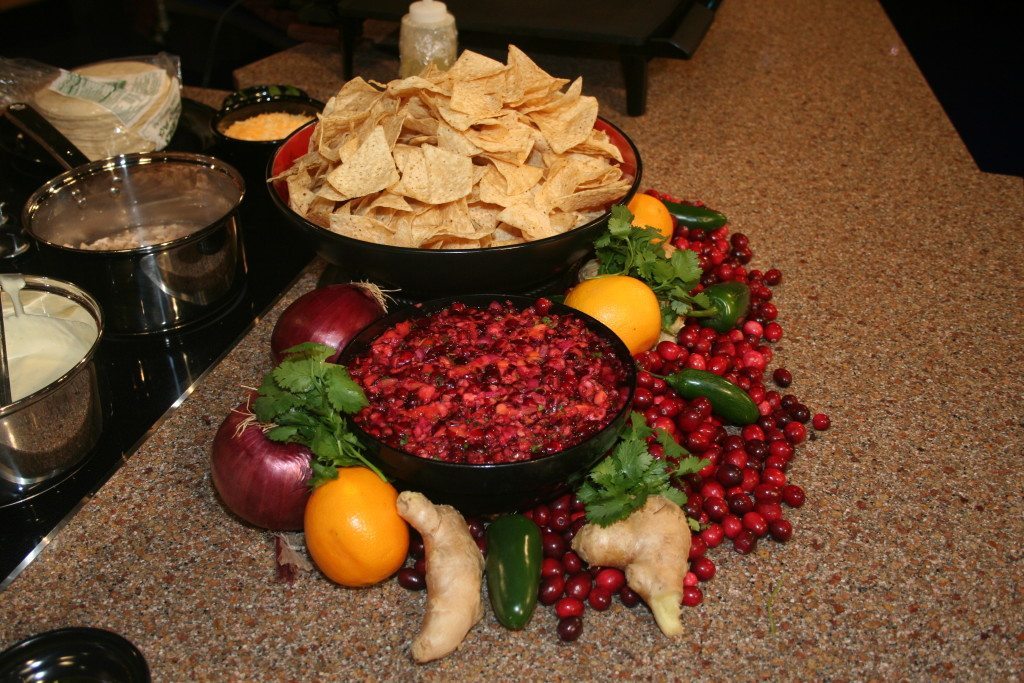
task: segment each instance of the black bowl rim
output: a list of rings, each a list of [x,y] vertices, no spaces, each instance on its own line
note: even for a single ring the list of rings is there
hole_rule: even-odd
[[[148,664],[140,650],[130,641],[122,635],[106,629],[93,627],[65,627],[34,634],[19,641],[0,653],[0,668],[12,665],[17,666],[23,662],[22,658],[26,655],[38,656],[37,649],[42,648],[58,649],[69,641],[80,644],[85,643],[92,645],[100,643],[114,651],[119,662],[134,676],[131,681],[149,681],[151,676]]]
[[[272,146],[276,148],[301,129],[318,122],[316,116],[320,114],[325,107],[324,103],[307,96],[300,97],[292,96],[280,96],[273,98],[261,99],[243,103],[228,109],[222,109],[216,112],[210,122],[210,128],[218,141],[244,145]],[[272,140],[244,140],[226,135],[221,129],[221,124],[225,119],[237,117],[241,118],[252,112],[264,110],[274,112],[274,105],[281,102],[307,106],[314,118],[285,137]]]
[[[588,328],[610,343],[626,370],[629,390],[622,407],[611,418],[606,425],[586,439],[563,450],[543,457],[508,463],[486,463],[480,464],[456,463],[421,457],[386,443],[368,434],[353,420],[349,420],[350,426],[361,438],[380,449],[386,448],[403,459],[417,463],[429,463],[439,469],[449,471],[495,472],[516,470],[561,457],[601,436],[625,414],[631,411],[635,394],[637,370],[633,358],[625,344],[608,326],[590,315],[561,303],[552,301],[552,312],[563,315],[572,315],[581,319]],[[391,312],[371,323],[348,342],[335,362],[346,366],[355,354],[358,345],[368,345],[394,324],[415,317],[422,317],[441,310],[456,302],[461,302],[473,305],[485,305],[495,301],[509,301],[523,309],[531,305],[540,297],[533,296],[483,293],[451,296],[436,298],[411,306],[404,306]],[[383,326],[379,332],[374,331]]]
[[[316,224],[292,210],[282,199],[270,181],[274,176],[273,169],[275,161],[280,151],[292,137],[300,134],[305,128],[316,125],[317,121],[311,121],[293,132],[281,142],[279,147],[271,156],[268,162],[266,174],[269,193],[274,204],[289,219],[298,223],[314,234],[338,241],[342,245],[348,244],[364,250],[378,251],[389,254],[403,254],[408,255],[431,254],[456,255],[485,253],[489,254],[515,252],[536,245],[554,244],[562,240],[569,240],[582,231],[596,227],[606,220],[610,213],[610,207],[598,217],[565,232],[545,238],[516,244],[490,247],[450,249],[428,249],[381,244],[357,239],[336,233]],[[633,182],[624,195],[614,203],[626,203],[638,192],[642,179],[643,164],[637,146],[623,130],[609,120],[599,116],[599,120],[619,134],[633,152],[636,163],[636,171]]]

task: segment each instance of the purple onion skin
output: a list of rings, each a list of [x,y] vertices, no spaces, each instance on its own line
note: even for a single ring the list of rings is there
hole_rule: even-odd
[[[214,438],[211,457],[213,483],[225,506],[242,519],[261,528],[280,531],[302,530],[305,507],[311,492],[308,483],[312,475],[309,449],[298,444],[273,442],[267,438],[257,424],[250,425],[236,435],[239,425],[245,417],[242,413],[247,411],[244,403],[226,417]]]
[[[275,363],[281,363],[284,350],[305,342],[318,342],[335,348],[336,352],[328,361],[334,362],[351,339],[369,324],[382,316],[384,311],[380,304],[360,286],[351,284],[335,284],[315,289],[302,295],[286,308],[275,325],[271,338],[271,350]]]

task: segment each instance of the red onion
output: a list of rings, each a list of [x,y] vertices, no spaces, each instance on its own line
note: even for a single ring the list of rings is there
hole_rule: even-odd
[[[312,457],[310,449],[298,444],[273,442],[266,437],[259,425],[251,416],[247,404],[242,404],[227,416],[214,438],[212,450],[212,476],[215,487],[226,506],[244,520],[260,527],[273,530],[302,530],[305,505],[310,495],[309,481],[312,473],[310,462]],[[250,419],[251,424],[242,424]]]
[[[335,284],[312,290],[301,296],[285,309],[274,328],[271,338],[271,350],[276,363],[282,360],[284,351],[291,347],[304,342],[317,342],[336,348],[337,352],[328,361],[334,361],[351,338],[385,313],[384,296],[376,286],[359,284]]]

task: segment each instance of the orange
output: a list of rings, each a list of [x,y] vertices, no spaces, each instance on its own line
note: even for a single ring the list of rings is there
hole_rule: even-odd
[[[398,570],[406,559],[409,543],[409,532],[406,523],[398,514],[396,504],[397,490],[369,469],[361,467],[338,468],[338,477],[323,484],[314,490],[305,508],[304,529],[307,548],[314,562],[329,579],[348,587],[364,587],[380,582]]]
[[[661,313],[657,296],[651,288],[639,279],[622,275],[608,275],[586,280],[567,292],[565,304],[590,315],[608,326],[625,344],[633,355],[649,350],[657,342],[661,328]]]
[[[634,214],[632,225],[638,227],[652,227],[659,231],[667,241],[672,239],[674,230],[674,221],[665,204],[657,198],[647,194],[635,194],[626,207]]]

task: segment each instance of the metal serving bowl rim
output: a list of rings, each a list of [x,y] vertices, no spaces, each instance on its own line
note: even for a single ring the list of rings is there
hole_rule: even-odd
[[[186,152],[165,151],[126,154],[99,160],[66,171],[46,182],[30,196],[22,212],[22,222],[30,236],[37,241],[59,251],[81,255],[87,258],[100,258],[112,255],[143,256],[173,249],[193,242],[200,241],[217,230],[221,220],[237,211],[246,193],[245,182],[240,172],[233,166],[218,158],[202,154]],[[127,249],[81,249],[53,242],[37,234],[33,227],[33,217],[43,203],[49,198],[63,191],[73,191],[73,186],[81,180],[100,172],[123,168],[173,162],[205,167],[211,171],[223,173],[237,186],[238,194],[231,207],[222,217],[195,231],[173,240]]]
[[[302,126],[285,138],[269,159],[267,167],[267,178],[270,185],[269,193],[275,206],[291,219],[297,221],[307,229],[338,240],[343,244],[350,243],[363,248],[369,248],[403,255],[422,254],[457,255],[486,253],[490,254],[512,252],[526,249],[534,245],[546,245],[570,239],[579,232],[595,227],[607,219],[610,212],[611,205],[599,216],[568,231],[544,238],[516,244],[486,247],[450,249],[429,249],[383,244],[361,240],[334,232],[320,226],[297,213],[281,198],[274,185],[270,180],[275,177],[273,170],[277,157],[290,140],[318,122],[314,120]],[[632,151],[636,162],[636,167],[632,183],[621,198],[614,201],[612,205],[632,196],[638,191],[642,178],[642,163],[638,147],[623,130],[609,120],[599,116],[597,120],[608,126],[622,138]]]
[[[55,393],[66,384],[83,368],[93,360],[103,338],[104,326],[102,310],[99,304],[89,293],[70,282],[42,276],[24,275],[27,290],[48,292],[69,299],[81,306],[93,317],[97,327],[96,336],[85,355],[73,366],[58,378],[41,388],[9,404],[0,406],[0,419],[16,413],[41,400]]]

